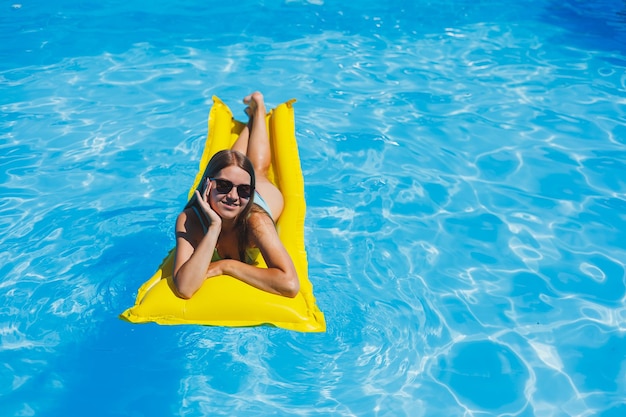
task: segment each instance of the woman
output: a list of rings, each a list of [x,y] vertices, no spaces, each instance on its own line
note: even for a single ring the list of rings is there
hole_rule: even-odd
[[[295,297],[299,290],[299,282],[293,262],[280,240],[274,224],[282,212],[284,203],[281,191],[268,180],[267,175],[271,160],[271,152],[265,119],[266,109],[262,94],[256,92],[244,98],[249,121],[231,149],[218,152],[209,162],[200,185],[187,205],[176,220],[176,252],[173,275],[178,296],[189,299],[201,286],[205,280],[220,275],[229,275],[264,291],[289,297]],[[251,264],[250,251],[259,250],[266,262],[268,268],[259,268]]]

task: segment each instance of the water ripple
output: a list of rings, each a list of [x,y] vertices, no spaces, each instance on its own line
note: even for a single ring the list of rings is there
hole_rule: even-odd
[[[8,58],[0,68],[0,238],[1,270],[0,383],[5,415],[70,415],[78,404],[104,410],[100,414],[423,416],[433,415],[616,415],[623,411],[626,301],[626,192],[625,61],[618,45],[624,34],[618,1],[584,3],[547,1],[506,5],[459,1],[368,3],[297,1],[258,5],[183,5],[160,0],[139,12],[129,3],[92,8],[70,3],[14,6],[3,23],[0,51]],[[310,276],[329,327],[325,335],[298,334],[270,328],[236,329],[188,327],[129,326],[116,318],[173,244],[172,224],[184,201],[201,153],[211,95],[223,97],[242,118],[241,97],[262,86],[271,105],[296,96],[297,135],[305,180],[307,205],[306,236]],[[91,389],[94,375],[103,383]]]

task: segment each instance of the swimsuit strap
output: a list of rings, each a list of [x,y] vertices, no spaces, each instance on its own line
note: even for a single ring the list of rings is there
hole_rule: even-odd
[[[264,210],[273,221],[274,221],[270,208],[268,204],[262,196],[255,190],[254,198],[253,203],[255,204]]]

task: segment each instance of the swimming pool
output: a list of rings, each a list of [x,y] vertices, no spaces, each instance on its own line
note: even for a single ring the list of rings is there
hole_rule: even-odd
[[[390,1],[174,2],[169,0],[77,2],[5,2],[0,13],[0,287],[0,415],[191,416],[469,416],[622,416],[626,411],[625,269],[626,251],[626,7],[622,1]],[[173,223],[196,171],[212,95],[218,95],[236,111],[242,96],[261,88],[271,106],[296,97],[296,125],[307,197],[306,235],[310,278],[329,329],[325,334],[304,334],[266,327],[238,329],[184,326],[130,325],[116,316],[133,302],[137,287],[151,275],[173,243]]]

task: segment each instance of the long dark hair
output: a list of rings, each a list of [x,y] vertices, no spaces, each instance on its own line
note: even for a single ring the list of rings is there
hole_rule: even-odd
[[[240,260],[245,262],[245,251],[248,245],[248,216],[253,205],[254,192],[255,188],[255,177],[253,165],[246,155],[240,152],[232,150],[222,150],[213,155],[206,168],[196,190],[202,193],[204,184],[207,179],[213,177],[224,168],[234,165],[244,170],[250,175],[251,181],[251,196],[247,204],[235,220],[235,227],[238,232],[238,251]],[[197,199],[194,192],[194,194],[186,205],[185,209],[197,204]],[[197,213],[203,213],[201,209]]]

